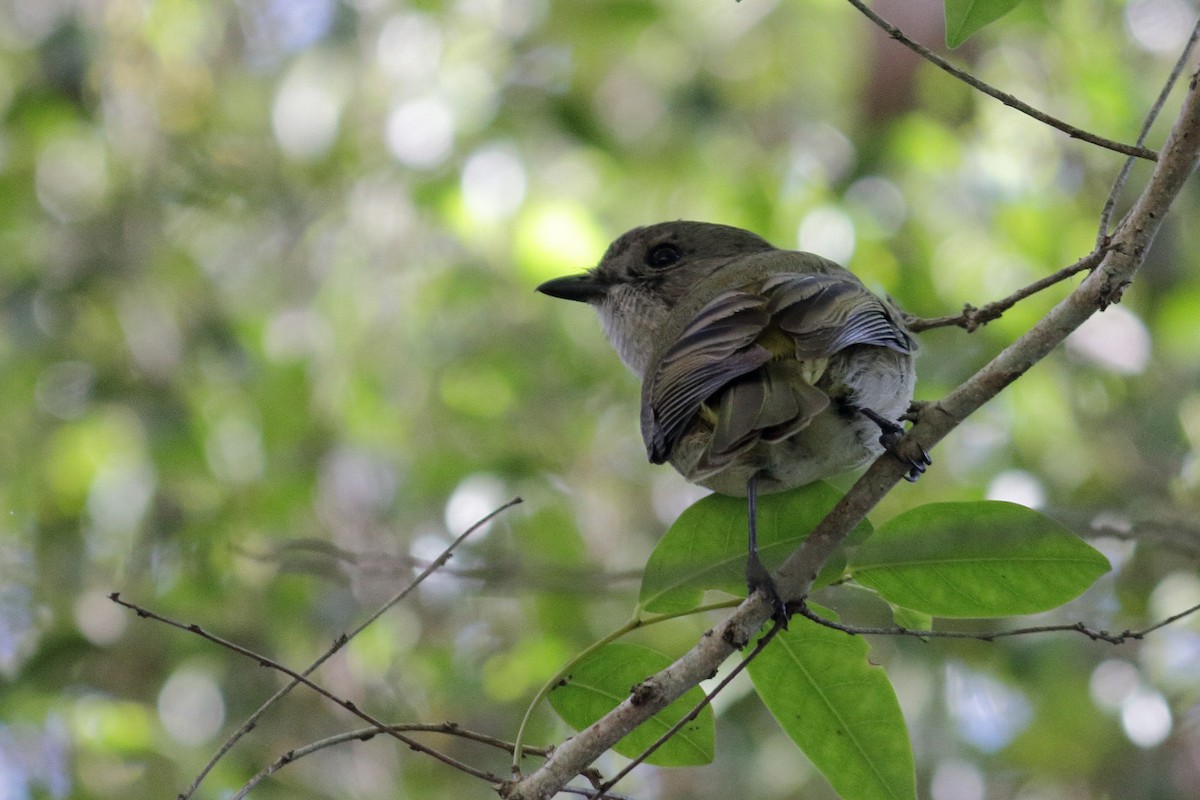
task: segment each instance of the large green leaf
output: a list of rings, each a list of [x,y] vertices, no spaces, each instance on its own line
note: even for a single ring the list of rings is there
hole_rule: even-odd
[[[744,595],[748,526],[746,499],[713,494],[702,498],[683,512],[662,538],[649,558],[643,576],[640,605],[643,610],[658,613],[685,611],[698,605],[705,590],[720,590],[736,596]],[[758,533],[760,556],[769,568],[776,568],[841,498],[841,493],[826,483],[818,482],[786,492],[758,497]],[[840,553],[827,563],[817,581],[818,586],[830,582],[842,574],[845,560]],[[870,534],[870,524],[864,520],[852,535],[852,540],[859,540]]]
[[[864,639],[833,630],[796,616],[782,633],[747,667],[756,690],[781,727],[829,781],[844,800],[916,800],[914,763],[906,727],[894,690],[882,668],[867,663],[868,646]]]
[[[891,604],[941,617],[994,617],[1035,613],[1056,607],[1079,595],[1111,567],[1105,557],[1057,522],[1034,510],[1008,502],[986,501],[981,502],[928,504],[908,511],[885,523],[853,555],[848,571],[858,583],[874,589]]]
[[[1006,14],[1022,2],[1022,0],[945,0],[944,8],[946,37],[947,45],[952,48],[958,47],[977,31]]]
[[[629,696],[630,689],[651,675],[670,665],[671,661],[667,656],[639,645],[619,642],[606,645],[574,668],[569,676],[549,693],[550,703],[563,720],[577,730],[581,730],[602,717]],[[663,766],[693,766],[711,762],[714,754],[715,726],[711,706],[707,706],[691,721],[647,759],[647,763]],[[700,688],[693,688],[621,739],[612,749],[630,759],[639,755],[703,699],[705,693]]]

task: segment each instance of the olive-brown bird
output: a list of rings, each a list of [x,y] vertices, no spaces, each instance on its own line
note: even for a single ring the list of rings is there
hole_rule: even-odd
[[[915,343],[897,309],[871,292],[847,269],[812,253],[780,250],[747,230],[704,222],[676,221],[632,229],[613,242],[597,267],[583,274],[546,281],[537,290],[553,297],[585,302],[595,307],[604,330],[623,362],[642,380],[641,431],[651,463],[670,462],[686,479],[723,494],[749,497],[750,555],[746,574],[751,591],[762,587],[782,614],[780,599],[757,554],[755,494],[786,490],[860,466],[879,453],[903,431],[897,422],[913,397]],[[910,463],[909,480],[915,480],[928,463],[927,457]]]

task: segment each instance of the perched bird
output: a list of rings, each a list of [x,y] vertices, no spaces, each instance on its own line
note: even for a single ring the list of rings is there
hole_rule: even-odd
[[[897,421],[913,400],[915,343],[897,309],[871,292],[845,268],[812,253],[780,250],[753,233],[735,227],[692,221],[676,221],[635,228],[614,241],[594,270],[541,283],[537,290],[553,297],[584,302],[595,307],[606,335],[625,364],[642,380],[641,429],[650,462],[669,462],[688,480],[727,495],[748,496],[750,553],[746,576],[751,590],[763,588],[781,613],[782,604],[757,551],[755,495],[789,489],[857,467],[879,454],[903,432]],[[909,480],[915,480],[928,463],[928,457],[909,462]]]

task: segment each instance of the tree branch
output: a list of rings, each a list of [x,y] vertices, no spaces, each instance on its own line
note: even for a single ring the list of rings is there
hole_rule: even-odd
[[[1051,116],[1031,106],[1012,95],[995,88],[967,72],[956,67],[926,47],[912,40],[897,27],[874,12],[860,0],[848,0],[854,7],[891,37],[929,62],[968,85],[998,100],[1008,106],[1064,133],[1071,137],[1106,149],[1133,157],[1154,161],[1158,158],[1157,152],[1140,145],[1130,145],[1101,137]]]
[[[1143,261],[1169,207],[1200,159],[1200,90],[1194,75],[1181,109],[1144,192],[1112,238],[1111,246],[1097,268],[1073,291],[1030,330],[944,399],[924,406],[901,447],[930,449],[972,413],[1049,353],[1094,313],[1119,300]],[[520,780],[507,783],[499,789],[506,800],[546,800],[632,729],[709,676],[771,616],[771,607],[758,591],[721,624],[704,635],[699,643],[666,669],[647,679],[609,714],[558,747],[539,770]],[[909,466],[888,453],[878,458],[775,575],[776,586],[784,597],[797,599],[806,596],[820,567],[855,526],[905,474]]]

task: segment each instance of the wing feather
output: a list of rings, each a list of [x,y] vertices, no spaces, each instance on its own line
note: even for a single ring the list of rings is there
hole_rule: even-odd
[[[821,274],[805,275],[786,273],[773,276],[765,282],[762,291],[769,299],[767,308],[773,323],[796,339],[798,358],[828,357],[851,345],[866,344],[886,347],[905,354],[913,352],[916,346],[897,321],[893,311],[853,277]]]
[[[642,428],[649,459],[659,464],[667,459],[672,447],[698,412],[702,403],[731,381],[760,367],[772,358],[770,352],[754,343],[770,321],[765,309],[766,299],[760,295],[741,291],[728,291],[720,294],[698,312],[674,344],[664,352],[653,372],[647,376],[643,396]]]

